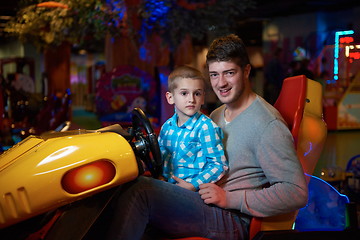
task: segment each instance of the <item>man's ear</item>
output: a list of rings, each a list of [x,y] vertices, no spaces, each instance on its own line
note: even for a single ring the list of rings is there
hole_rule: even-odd
[[[247,64],[244,69],[244,75],[247,77],[245,78],[249,78],[251,69],[251,65],[249,64]]]
[[[174,104],[174,101],[173,96],[171,92],[166,92],[166,97],[167,101],[170,105]]]

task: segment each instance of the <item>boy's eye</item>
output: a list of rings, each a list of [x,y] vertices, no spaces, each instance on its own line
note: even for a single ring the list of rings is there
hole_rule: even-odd
[[[187,95],[187,92],[180,92],[180,95],[185,96]]]
[[[195,96],[201,96],[203,94],[201,92],[197,92],[196,91]]]

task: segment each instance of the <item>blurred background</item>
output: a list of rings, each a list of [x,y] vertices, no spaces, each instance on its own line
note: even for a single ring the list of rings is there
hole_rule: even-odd
[[[360,123],[360,2],[349,0],[306,0],[298,1],[276,0],[162,0],[63,0],[55,1],[27,0],[13,0],[0,2],[0,77],[1,81],[0,114],[1,132],[0,144],[3,151],[31,134],[40,134],[46,131],[55,130],[70,122],[72,128],[94,129],[114,123],[129,124],[131,110],[135,107],[141,107],[148,115],[156,130],[174,112],[166,102],[164,96],[168,74],[176,66],[185,64],[193,66],[205,72],[205,57],[209,43],[216,37],[233,32],[241,37],[247,45],[252,65],[252,82],[254,90],[272,104],[276,99],[284,78],[302,74],[323,84],[323,103],[324,117],[329,130],[326,145],[314,174],[330,182],[341,191],[345,191],[347,180],[346,174],[349,161],[359,157]],[[209,113],[220,104],[209,87],[203,111]]]

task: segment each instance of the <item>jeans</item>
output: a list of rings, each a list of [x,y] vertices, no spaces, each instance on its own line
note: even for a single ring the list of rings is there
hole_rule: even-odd
[[[194,192],[182,188],[174,184],[147,177],[140,177],[134,181],[121,186],[119,193],[113,200],[114,207],[113,218],[110,224],[108,239],[115,240],[131,240],[144,239],[144,233],[149,234],[148,239],[160,239],[164,237],[174,238],[189,237],[206,237],[214,240],[219,239],[248,239],[249,217],[240,215],[240,213],[222,209],[213,205],[208,205],[203,202],[198,192]]]

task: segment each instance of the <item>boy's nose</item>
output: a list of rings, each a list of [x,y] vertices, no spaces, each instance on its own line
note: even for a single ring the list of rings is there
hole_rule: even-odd
[[[193,95],[191,94],[189,94],[189,102],[194,102],[194,98],[195,99]]]

